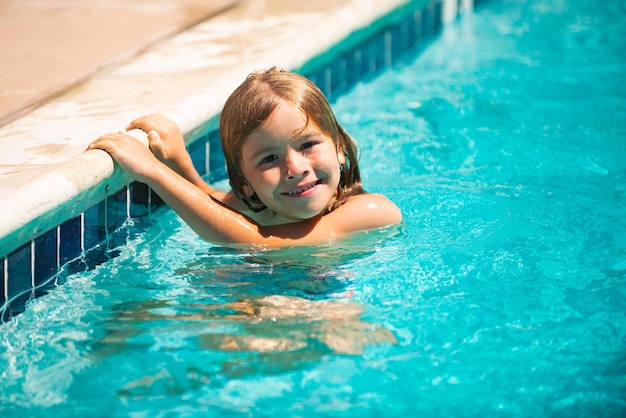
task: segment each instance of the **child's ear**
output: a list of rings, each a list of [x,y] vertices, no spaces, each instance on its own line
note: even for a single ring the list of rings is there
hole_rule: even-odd
[[[249,197],[250,197],[255,193],[254,191],[247,182],[244,182],[243,186],[242,184],[242,189],[244,193],[244,196]]]
[[[263,211],[266,207],[253,189],[247,182],[244,182],[241,188],[244,194],[245,195],[240,197],[244,204],[253,212],[257,213]]]
[[[344,152],[342,147],[339,147],[337,152],[338,160],[339,164],[341,165],[346,164],[346,156]]]

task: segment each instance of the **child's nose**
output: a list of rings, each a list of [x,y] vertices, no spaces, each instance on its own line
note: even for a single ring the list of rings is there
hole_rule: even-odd
[[[306,165],[305,158],[299,154],[294,152],[287,156],[285,163],[286,178],[290,180],[298,177],[302,177],[308,173],[308,166]]]

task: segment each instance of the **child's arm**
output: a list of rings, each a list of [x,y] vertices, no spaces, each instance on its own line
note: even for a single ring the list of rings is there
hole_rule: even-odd
[[[185,178],[176,170],[159,160],[147,147],[134,137],[124,133],[110,133],[99,138],[88,146],[89,150],[100,149],[105,151],[113,157],[126,173],[134,179],[149,186],[203,238],[213,242],[224,243],[245,242],[243,236],[238,237],[225,231],[236,224],[240,225],[239,230],[247,223],[245,229],[250,229],[253,223],[240,213],[225,206],[220,202],[228,193],[213,189],[207,185],[208,191]]]
[[[104,135],[91,144],[89,149],[101,149],[109,153],[128,174],[136,180],[148,184],[199,236],[208,241],[221,244],[256,245],[279,247],[325,243],[352,232],[377,228],[399,223],[402,219],[399,209],[382,195],[366,194],[352,197],[343,205],[329,214],[300,222],[270,226],[262,226],[243,214],[225,205],[217,195],[212,196],[158,160],[146,146],[131,136],[121,133]]]

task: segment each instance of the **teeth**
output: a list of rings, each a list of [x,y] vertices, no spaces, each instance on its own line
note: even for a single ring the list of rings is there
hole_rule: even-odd
[[[309,189],[310,189],[316,185],[317,184],[314,184],[307,187],[301,189],[293,190],[295,191],[288,192],[288,194],[292,195],[301,193]]]

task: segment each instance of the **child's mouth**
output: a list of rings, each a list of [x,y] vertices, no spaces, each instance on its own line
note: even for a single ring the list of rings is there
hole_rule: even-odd
[[[308,191],[312,189],[316,186],[322,183],[322,180],[317,180],[317,181],[310,183],[307,185],[300,187],[289,192],[283,193],[284,195],[291,196],[299,196],[304,194]]]

